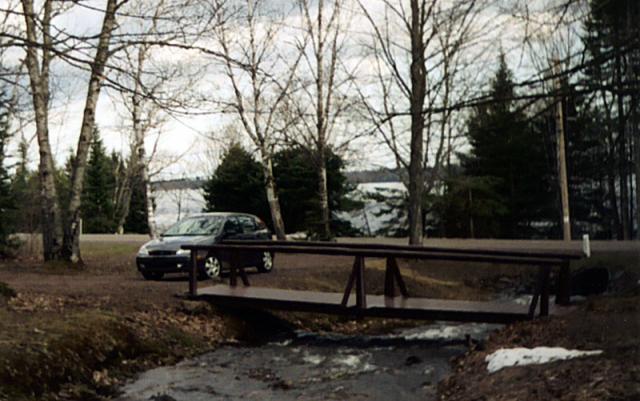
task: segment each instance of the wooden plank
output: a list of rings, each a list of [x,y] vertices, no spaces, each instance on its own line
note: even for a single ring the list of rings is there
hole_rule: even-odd
[[[554,258],[493,256],[485,255],[466,255],[448,254],[418,251],[362,249],[346,248],[310,247],[293,246],[245,245],[213,244],[215,245],[184,245],[181,249],[218,251],[223,250],[249,251],[262,252],[268,251],[282,253],[305,254],[334,255],[332,256],[351,256],[374,257],[380,258],[393,257],[409,259],[419,259],[495,263],[501,263],[523,265],[558,265],[562,263],[562,260]]]
[[[387,250],[395,251],[399,250],[444,253],[485,255],[525,257],[544,257],[562,259],[582,259],[585,255],[581,250],[565,249],[566,250],[518,249],[518,250],[466,248],[404,245],[384,244],[374,244],[339,242],[305,241],[273,240],[225,240],[222,244],[239,245],[253,244],[258,245],[293,246],[304,247],[315,247],[338,248]]]
[[[357,308],[352,301],[346,308],[341,303],[344,294],[309,291],[286,290],[256,287],[232,287],[224,285],[217,285],[201,289],[197,298],[208,302],[244,307],[306,311],[345,315],[434,320],[504,323],[528,319],[527,307],[510,303],[443,300],[416,298],[389,297],[370,295],[366,297],[367,308]]]

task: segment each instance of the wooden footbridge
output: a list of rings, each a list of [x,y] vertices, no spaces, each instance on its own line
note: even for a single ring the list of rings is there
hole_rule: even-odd
[[[279,241],[226,241],[220,245],[190,245],[182,247],[191,251],[191,264],[189,282],[189,296],[193,299],[202,300],[217,304],[240,307],[275,309],[359,316],[454,321],[502,323],[531,319],[557,312],[570,303],[570,261],[584,257],[582,252],[569,250],[559,251],[465,249],[440,247],[342,243]],[[442,261],[454,261],[468,264],[471,272],[475,263],[483,263],[530,266],[538,269],[538,278],[535,292],[529,305],[492,301],[461,301],[411,297],[397,263],[397,259],[412,259]],[[354,257],[354,262],[343,293],[337,293],[252,287],[244,270],[242,259],[248,252],[345,256]],[[229,266],[229,284],[219,284],[197,290],[198,254],[212,253]],[[365,289],[366,272],[365,262],[366,258],[382,258],[386,260],[384,295],[367,295]],[[549,301],[552,291],[557,295],[555,305],[550,305]],[[551,273],[556,273],[555,288],[551,288]]]

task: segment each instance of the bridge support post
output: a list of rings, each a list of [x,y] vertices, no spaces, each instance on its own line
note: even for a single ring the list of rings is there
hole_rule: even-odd
[[[568,260],[564,260],[560,266],[557,282],[556,303],[557,304],[565,306],[570,304],[571,282],[570,262]]]
[[[357,266],[358,266],[357,270],[356,283],[356,306],[363,309],[366,308],[366,298],[365,279],[364,266],[365,268],[364,257],[358,257]]]
[[[408,297],[408,292],[395,258],[389,256],[386,260],[385,281],[385,286],[384,293],[386,297],[396,297],[395,288],[395,283],[397,282],[400,292],[403,297]]]
[[[198,274],[197,269],[198,268],[197,263],[197,250],[192,248],[190,257],[189,280],[189,295],[193,297],[197,296],[197,278]]]
[[[540,294],[540,316],[545,317],[549,315],[549,308],[550,282],[550,270],[549,266],[542,266],[540,269],[540,277],[541,281]]]
[[[366,308],[366,295],[364,275],[364,258],[360,256],[356,256],[352,270],[347,283],[341,304],[344,307],[346,307],[354,285],[356,286],[356,308]]]
[[[229,277],[230,281],[230,286],[232,287],[236,287],[237,285],[237,270],[236,272],[237,265],[237,261],[236,252],[232,250],[229,253],[229,261],[230,267],[229,265],[230,275]]]

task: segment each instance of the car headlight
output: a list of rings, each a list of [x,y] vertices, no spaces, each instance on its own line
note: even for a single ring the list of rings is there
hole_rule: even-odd
[[[146,246],[147,245],[142,245],[144,246],[141,246],[138,252],[138,255],[141,256],[148,256],[149,254],[149,252]]]
[[[181,249],[179,249],[176,253],[177,256],[191,256],[191,250]]]

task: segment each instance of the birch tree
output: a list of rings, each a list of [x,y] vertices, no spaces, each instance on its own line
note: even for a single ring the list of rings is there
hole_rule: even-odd
[[[55,166],[49,138],[49,117],[48,112],[50,97],[50,72],[51,62],[54,56],[52,45],[51,22],[56,12],[53,6],[53,1],[47,0],[42,4],[42,13],[36,13],[33,0],[23,0],[22,4],[25,23],[25,62],[29,76],[31,93],[35,117],[36,133],[39,151],[39,166],[40,192],[42,216],[42,229],[44,257],[45,261],[63,258],[63,231],[62,218],[54,179],[55,173]]]
[[[34,112],[36,116],[36,133],[38,140],[40,159],[39,173],[41,184],[43,219],[43,244],[45,260],[62,259],[76,263],[80,261],[79,237],[80,233],[80,205],[84,176],[89,150],[95,126],[95,111],[103,80],[103,74],[109,54],[109,46],[113,32],[116,26],[116,12],[123,3],[115,0],[108,0],[106,6],[100,32],[97,36],[94,56],[88,60],[83,60],[72,54],[73,48],[92,41],[88,38],[79,38],[54,27],[52,22],[57,13],[65,10],[66,5],[59,6],[50,0],[45,0],[40,11],[36,11],[33,0],[22,0],[22,8],[25,26],[25,63],[28,69]],[[54,180],[55,167],[50,145],[49,132],[50,71],[52,59],[61,55],[85,66],[90,72],[79,138],[72,171],[70,197],[68,215],[63,223]]]
[[[320,238],[325,239],[331,238],[331,214],[328,195],[326,162],[328,147],[335,139],[335,131],[341,117],[346,113],[354,101],[346,94],[353,85],[353,71],[347,69],[342,59],[347,44],[345,28],[349,21],[350,12],[343,0],[335,0],[328,2],[321,0],[312,5],[309,0],[298,0],[298,6],[301,16],[301,30],[306,40],[299,42],[298,49],[304,60],[297,76],[298,83],[295,97],[289,102],[291,108],[295,109],[296,121],[296,129],[305,146],[312,151],[318,177],[318,193],[320,217]]]
[[[224,56],[224,70],[233,93],[229,101],[223,101],[225,108],[231,110],[240,120],[244,132],[256,148],[263,169],[265,189],[275,233],[278,239],[285,239],[285,226],[282,216],[273,170],[272,158],[277,141],[277,135],[287,127],[280,117],[279,110],[292,89],[295,73],[301,58],[301,53],[294,57],[292,63],[286,63],[286,45],[278,41],[282,26],[275,18],[274,10],[269,10],[265,0],[245,0],[236,17],[238,24],[233,30],[229,25],[220,25],[216,32],[217,39]]]

